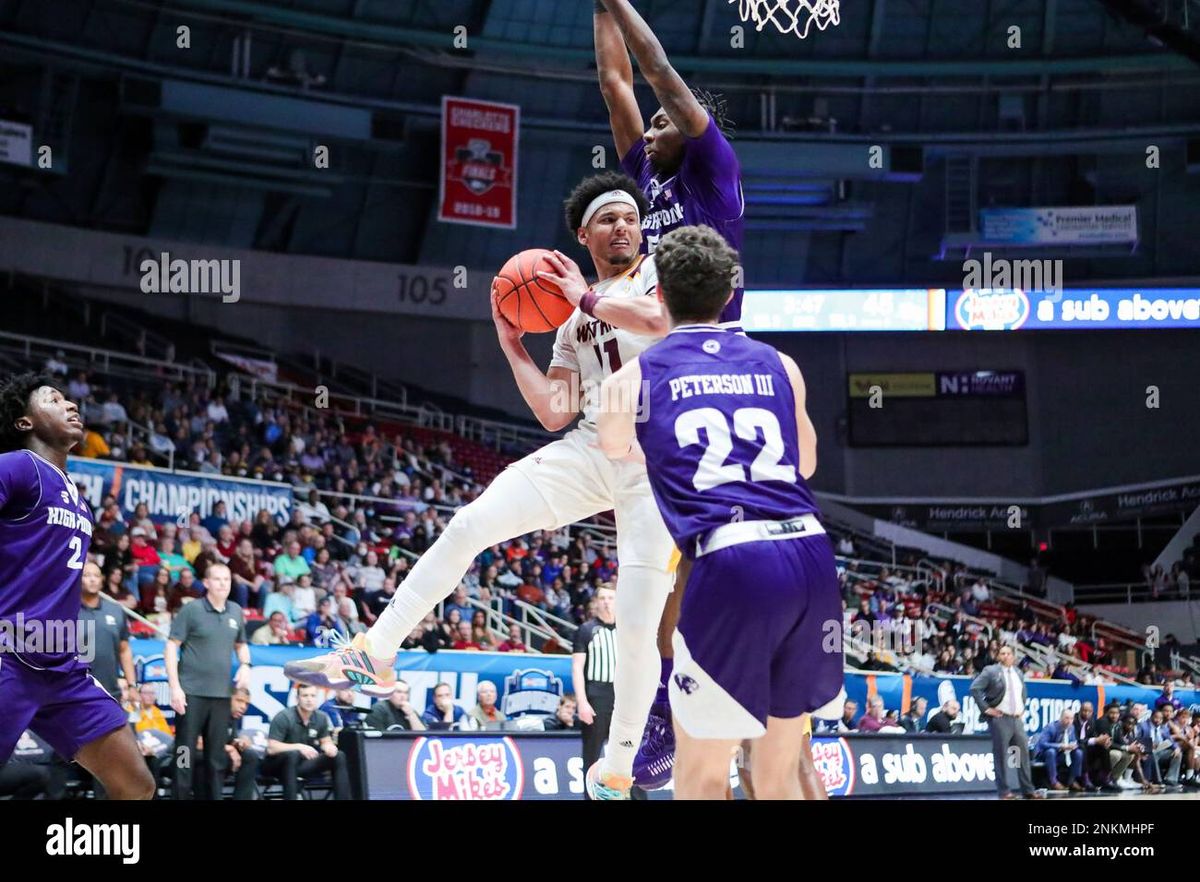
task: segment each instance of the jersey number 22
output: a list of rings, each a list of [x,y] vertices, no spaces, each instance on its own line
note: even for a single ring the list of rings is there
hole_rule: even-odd
[[[715,408],[702,408],[686,411],[677,418],[675,424],[676,439],[681,448],[704,444],[699,433],[703,429],[707,437],[707,445],[693,478],[693,484],[698,491],[705,491],[728,483],[776,481],[795,483],[797,479],[795,466],[782,462],[786,451],[779,422],[774,413],[762,408],[746,407],[733,412],[732,431],[740,440],[757,441],[761,428],[763,441],[759,454],[749,467],[749,476],[743,464],[725,462],[734,449],[727,415]]]

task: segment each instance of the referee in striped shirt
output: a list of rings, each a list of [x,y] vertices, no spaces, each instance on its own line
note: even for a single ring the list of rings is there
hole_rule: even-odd
[[[576,631],[572,660],[572,677],[576,692],[577,710],[582,732],[583,768],[587,769],[600,758],[602,747],[608,737],[614,705],[614,678],[616,658],[615,590],[609,586],[602,586],[597,589],[594,600],[595,617],[584,624]]]

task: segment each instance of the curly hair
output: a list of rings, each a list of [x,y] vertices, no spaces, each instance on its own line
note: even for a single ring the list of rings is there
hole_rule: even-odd
[[[29,372],[14,375],[0,382],[0,454],[24,448],[24,434],[15,427],[15,422],[28,413],[31,396],[38,389],[44,386],[58,388],[54,380],[46,374]]]
[[[728,104],[723,94],[710,92],[701,88],[691,88],[690,90],[697,100],[711,116],[722,135],[728,140],[733,140],[736,126],[729,116]]]
[[[734,288],[733,277],[738,264],[738,254],[716,231],[706,226],[685,226],[665,236],[655,251],[655,262],[665,304],[676,324],[713,322],[719,317]]]
[[[636,182],[629,176],[616,172],[605,172],[584,179],[571,193],[564,202],[565,219],[568,231],[573,238],[583,224],[583,217],[590,203],[604,193],[615,190],[622,190],[630,194],[637,203],[640,215],[644,217],[649,209],[649,203]]]

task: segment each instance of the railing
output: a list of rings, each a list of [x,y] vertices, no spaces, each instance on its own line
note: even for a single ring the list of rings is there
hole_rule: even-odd
[[[110,374],[142,377],[160,381],[164,380],[182,381],[191,376],[208,384],[215,384],[215,373],[206,367],[202,368],[146,356],[127,354],[110,350],[36,337],[0,332],[0,350],[18,354],[27,359],[50,357],[60,350],[69,357],[73,356],[70,367],[95,370]]]
[[[148,330],[134,322],[116,313],[105,312],[100,315],[99,332],[102,337],[112,336],[118,340],[130,343],[141,356],[152,357],[157,355],[167,362],[175,362],[175,347],[173,342]]]
[[[1180,593],[1177,588],[1168,588],[1155,596],[1152,587],[1143,581],[1128,583],[1106,583],[1091,585],[1075,585],[1075,596],[1077,603],[1096,603],[1113,602],[1131,604],[1135,602],[1151,602],[1161,600],[1190,600],[1190,584],[1185,592]]]

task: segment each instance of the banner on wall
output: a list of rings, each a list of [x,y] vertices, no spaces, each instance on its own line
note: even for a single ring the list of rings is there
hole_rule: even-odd
[[[210,516],[217,502],[225,502],[227,518],[231,520],[253,520],[260,510],[267,510],[280,526],[286,524],[291,517],[292,491],[290,485],[228,477],[216,477],[200,473],[184,472],[72,456],[68,458],[68,472],[94,510],[98,509],[105,497],[112,494],[120,507],[123,519],[130,520],[139,504],[146,503],[151,519],[158,523],[173,521],[181,523],[194,511],[204,518]]]
[[[442,154],[438,219],[443,222],[468,224],[511,229],[516,227],[517,172],[520,108],[514,105],[445,96],[442,103]]]
[[[982,239],[986,244],[1029,244],[1070,245],[1100,243],[1136,243],[1138,239],[1137,208],[1131,205],[1116,206],[1006,208],[984,209],[980,211]]]
[[[0,162],[28,166],[32,165],[32,128],[29,124],[0,119]]]
[[[419,650],[398,652],[396,665],[397,677],[409,684],[411,705],[420,713],[432,702],[434,687],[443,682],[450,686],[456,704],[466,710],[475,707],[477,686],[483,681],[491,682],[497,689],[499,707],[509,718],[554,714],[562,695],[571,691],[571,657],[567,655],[479,652],[445,650],[433,654]],[[291,683],[282,673],[286,663],[325,652],[319,647],[251,646],[252,672],[251,707],[246,716],[249,728],[267,728],[272,717],[294,702]],[[140,681],[159,683],[159,703],[167,714],[166,672],[162,640],[137,639],[130,641]]]
[[[846,687],[848,697],[858,702],[859,712],[864,711],[868,694],[877,694],[883,698],[886,709],[897,709],[905,713],[910,700],[922,696],[928,701],[927,718],[935,714],[946,701],[953,699],[959,702],[965,735],[988,733],[986,722],[969,693],[972,678],[963,676],[927,677],[898,674],[847,674]],[[1151,706],[1162,693],[1160,689],[1135,685],[1115,685],[1097,686],[1075,685],[1068,682],[1026,679],[1027,700],[1024,712],[1024,727],[1028,735],[1032,735],[1059,719],[1063,710],[1077,711],[1084,701],[1090,701],[1098,713],[1108,702],[1143,702]],[[1200,691],[1176,689],[1175,696],[1186,706],[1200,707]]]

